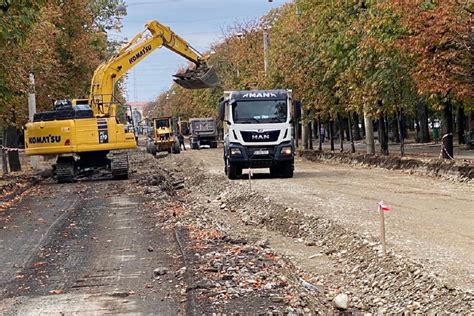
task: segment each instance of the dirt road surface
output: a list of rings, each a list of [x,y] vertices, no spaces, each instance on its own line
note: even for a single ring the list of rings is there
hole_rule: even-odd
[[[295,176],[291,179],[271,179],[265,169],[254,171],[254,178],[251,185],[253,189],[264,194],[272,200],[287,206],[304,210],[306,213],[325,217],[335,221],[362,235],[379,236],[379,214],[377,210],[377,203],[382,200],[392,209],[386,216],[386,225],[388,248],[420,260],[453,286],[474,290],[474,184],[448,182],[443,180],[405,174],[396,171],[337,164],[318,163],[299,160],[296,163]],[[222,149],[203,149],[199,151],[188,151],[183,154],[190,158],[193,164],[201,166],[215,175],[223,175]],[[234,181],[234,186],[249,183],[245,173],[242,180]]]
[[[180,280],[173,275],[165,275],[166,281],[157,286],[153,276],[154,269],[162,265],[171,271],[180,269],[182,265],[178,249],[172,235],[161,230],[148,221],[150,210],[145,208],[143,200],[127,187],[128,182],[98,181],[59,185],[52,182],[37,186],[17,205],[0,214],[0,314],[6,315],[99,314],[145,314],[158,312],[163,315],[184,314],[184,305],[180,291]]]
[[[44,180],[0,208],[0,315],[87,315],[119,314],[204,315],[237,313],[241,315],[279,314],[306,315],[368,312],[377,313],[467,313],[473,310],[473,241],[472,186],[468,183],[456,183],[384,170],[342,165],[297,161],[295,177],[291,179],[273,179],[263,173],[255,173],[250,187],[247,179],[230,181],[223,174],[222,149],[183,152],[179,155],[161,155],[153,157],[142,150],[130,152],[134,171],[129,181],[86,180],[70,184],[56,184],[52,179]],[[392,209],[387,218],[388,257],[381,257],[376,204],[383,199]]]
[[[232,238],[220,232],[211,220],[200,218],[200,213],[189,213],[188,191],[184,189],[184,180],[174,175],[173,165],[165,169],[160,166],[163,161],[139,150],[130,153],[134,171],[129,180],[115,181],[108,179],[85,179],[75,183],[57,184],[51,179],[34,186],[10,202],[3,204],[0,210],[0,315],[92,315],[117,314],[152,315],[198,315],[235,312],[252,315],[284,311],[327,311],[333,308],[330,303],[317,301],[312,310],[306,297],[297,295],[300,290],[291,279],[291,264],[276,256],[271,250],[251,245],[243,238]],[[285,301],[292,296],[292,304]]]

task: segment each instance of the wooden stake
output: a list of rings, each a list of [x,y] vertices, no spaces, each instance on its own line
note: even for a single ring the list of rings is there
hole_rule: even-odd
[[[252,190],[251,179],[252,174],[251,169],[252,168],[248,168],[248,173],[249,185],[250,191]]]
[[[384,258],[386,255],[386,247],[385,228],[384,211],[381,205],[379,203],[378,209],[379,207],[380,219],[381,238],[383,254]]]

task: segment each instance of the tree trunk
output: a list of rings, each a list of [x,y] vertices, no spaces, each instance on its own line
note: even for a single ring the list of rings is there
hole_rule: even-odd
[[[367,150],[367,154],[371,155],[375,155],[375,150],[374,133],[372,120],[371,120],[366,112],[364,112],[364,117],[365,133]]]
[[[344,150],[344,135],[343,124],[340,113],[338,111],[337,116],[337,117],[340,133],[339,132],[340,146],[340,152],[343,152]]]
[[[443,148],[442,153],[442,159],[453,159],[454,155],[453,150],[453,120],[452,105],[450,99],[444,104],[443,113],[443,129],[442,144]]]
[[[319,143],[318,151],[322,151],[322,145],[323,141],[321,131],[321,118],[319,114],[318,116],[318,122],[317,120],[318,126]]]
[[[335,150],[334,143],[334,121],[331,117],[329,120],[329,125],[330,141],[331,151],[333,151]]]
[[[473,108],[470,112],[469,118],[468,131],[469,129],[470,133],[473,133],[474,135],[474,110]]]
[[[398,116],[396,113],[394,117],[390,119],[390,126],[392,133],[393,131],[394,140],[396,143],[400,143],[400,132],[398,121]]]
[[[348,128],[350,140],[351,146],[351,153],[355,153],[354,134],[353,136],[352,125],[352,119],[350,111],[348,114],[348,124],[349,128]]]
[[[5,150],[1,150],[2,160],[2,166],[3,172],[4,174],[8,174],[9,171],[8,166],[8,162],[7,155]],[[5,145],[6,147],[6,129],[3,129],[2,134],[2,145]]]
[[[400,116],[401,126],[400,131],[401,129],[400,140],[400,144],[404,140],[409,138],[408,131],[408,129],[405,116],[403,113],[403,112],[401,109]]]
[[[366,134],[365,119],[365,112],[362,117],[362,120],[360,121],[361,125],[361,140],[365,138],[366,138]]]
[[[299,124],[298,120],[295,120],[294,129],[294,134],[295,132],[294,138],[295,142],[295,146],[298,150],[299,144]]]
[[[400,153],[403,158],[404,154],[404,150],[405,150],[404,146],[404,142],[406,135],[405,131],[402,125],[403,124],[405,123],[403,112],[403,111],[402,107],[401,109],[397,110],[397,120],[400,133],[399,138],[400,136]]]
[[[7,126],[6,139],[6,146],[10,148],[18,148],[19,140],[19,134],[17,128],[13,126],[9,126],[8,128]],[[10,170],[13,172],[21,171],[21,165],[19,157],[19,153],[18,150],[8,151],[8,157]]]
[[[312,127],[313,121],[312,121],[308,123],[308,135],[309,149],[313,150],[313,129]]]
[[[469,114],[468,127],[468,129],[469,143],[467,147],[468,149],[472,149],[474,148],[473,144],[474,132],[474,109],[472,109]]]
[[[306,123],[306,117],[308,116],[305,116],[305,121],[303,121],[302,134],[302,136],[303,146],[305,150],[309,149],[309,137],[310,139],[309,130],[309,125],[307,121]]]
[[[379,116],[378,125],[378,132],[379,140],[381,151],[380,151],[382,155],[389,155],[388,142],[388,136],[386,132],[384,114],[381,113]]]
[[[345,134],[345,140],[350,141],[350,134],[349,129],[352,128],[349,123],[349,121],[347,117],[343,117],[342,121],[343,125],[343,127]]]
[[[465,126],[465,120],[466,122],[464,110],[464,106],[461,102],[461,104],[459,104],[457,112],[457,120],[456,118],[457,124],[458,144],[461,145],[461,144],[465,144],[464,136]]]
[[[429,130],[428,113],[428,107],[426,103],[427,102],[419,102],[417,105],[417,111],[420,131],[419,138],[419,142],[422,143],[428,143],[431,141],[430,136]]]
[[[359,126],[359,118],[357,113],[354,113],[353,117],[353,124],[354,130],[353,128],[354,133],[353,138],[357,141],[362,139],[361,134],[361,132]]]
[[[313,120],[312,123],[313,139],[318,139],[319,131],[318,121],[317,120]]]

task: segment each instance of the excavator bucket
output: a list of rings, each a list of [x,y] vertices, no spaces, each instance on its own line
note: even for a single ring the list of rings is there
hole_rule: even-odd
[[[174,74],[175,79],[173,80],[179,85],[186,89],[201,89],[212,88],[218,85],[218,78],[216,73],[213,69],[208,67],[204,64],[193,69],[188,68],[185,72]]]

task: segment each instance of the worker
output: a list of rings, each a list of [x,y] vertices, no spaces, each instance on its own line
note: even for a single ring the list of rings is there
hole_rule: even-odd
[[[186,149],[184,141],[184,137],[182,133],[180,132],[179,131],[178,138],[178,139],[180,147],[181,149],[181,145],[185,151]]]
[[[324,143],[325,142],[325,138],[326,130],[324,126],[325,125],[321,123],[320,128],[320,143]]]

